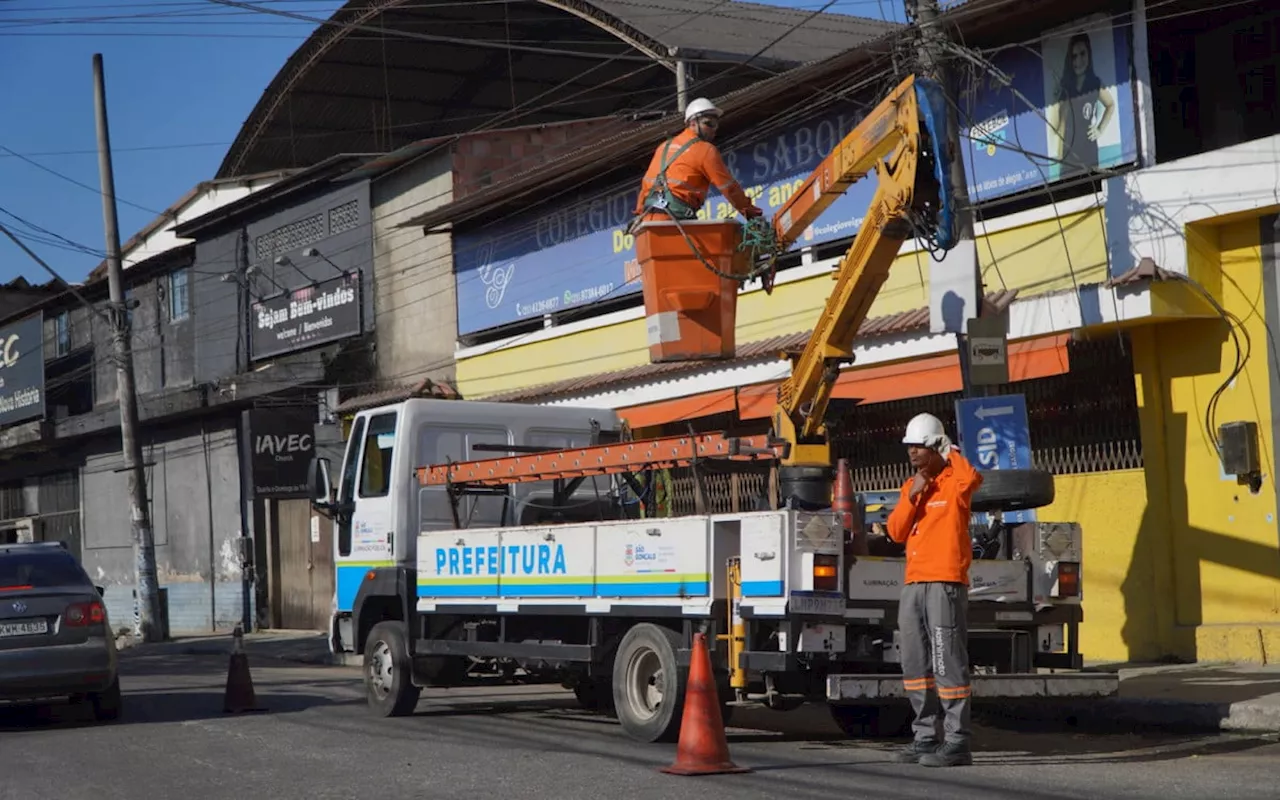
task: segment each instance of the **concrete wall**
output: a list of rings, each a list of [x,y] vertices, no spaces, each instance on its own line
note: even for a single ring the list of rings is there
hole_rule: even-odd
[[[240,525],[240,487],[234,423],[209,421],[207,435],[202,435],[199,424],[188,423],[165,431],[144,449],[155,541],[159,584],[168,589],[170,627],[173,634],[225,631],[241,620],[243,611],[241,571],[237,548]],[[127,473],[114,471],[122,467],[118,439],[98,442],[88,453],[82,475],[83,562],[91,577],[106,588],[106,600],[113,625],[119,628],[133,625],[134,560],[129,513]]]
[[[184,326],[191,328],[194,350],[193,378],[197,383],[210,382],[238,373],[244,363],[245,337],[244,317],[241,312],[239,287],[234,280],[222,281],[220,275],[235,273],[243,261],[244,235],[242,231],[235,231],[197,242],[195,261],[190,284],[192,305],[191,316]]]
[[[462,138],[455,146],[453,188],[455,196],[460,199],[488,186],[505,181],[567,153],[585,148],[605,138],[634,129],[634,123],[618,119],[604,119],[531,126],[479,133]]]
[[[451,201],[453,174],[448,152],[428,157],[385,176],[373,184],[375,309],[378,321],[377,344],[377,371],[380,379],[396,384],[426,377],[453,379],[453,355],[457,332],[457,311],[450,234],[440,233],[425,236],[419,227],[396,228],[400,223]]]

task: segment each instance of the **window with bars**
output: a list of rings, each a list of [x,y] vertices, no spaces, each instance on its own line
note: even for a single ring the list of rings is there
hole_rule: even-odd
[[[991,388],[991,394],[1021,393],[1026,396],[1034,465],[1057,475],[1143,468],[1143,459],[1134,371],[1129,340],[1124,333],[1068,343],[1069,373]],[[909,418],[924,411],[939,417],[949,431],[955,431],[955,401],[961,398],[959,391],[925,397],[857,406],[832,440],[833,458],[848,458],[856,491],[896,490],[911,474],[901,442],[902,432]]]

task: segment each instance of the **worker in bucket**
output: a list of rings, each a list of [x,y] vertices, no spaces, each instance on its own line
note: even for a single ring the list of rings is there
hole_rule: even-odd
[[[983,478],[949,439],[939,418],[926,413],[911,418],[903,439],[914,474],[902,487],[899,501],[887,520],[888,537],[905,546],[906,572],[899,607],[900,656],[904,685],[915,713],[913,743],[898,757],[899,762],[939,767],[971,765],[970,734],[970,682],[968,648],[968,587],[972,550],[969,528],[971,501]]]
[[[667,220],[673,217],[679,220],[693,220],[705,202],[709,187],[714,186],[747,220],[763,215],[728,169],[714,143],[723,113],[710,100],[699,98],[689,103],[685,110],[686,129],[658,146],[643,179],[629,232],[633,232],[640,222],[647,219]]]

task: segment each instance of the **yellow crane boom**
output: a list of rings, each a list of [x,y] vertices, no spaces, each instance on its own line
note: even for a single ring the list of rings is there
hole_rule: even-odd
[[[825,420],[826,412],[841,366],[853,361],[853,341],[904,242],[914,235],[928,236],[943,250],[954,245],[954,214],[948,154],[934,143],[945,142],[946,102],[938,84],[919,77],[907,77],[831,151],[776,214],[773,224],[779,250],[785,250],[854,182],[873,172],[878,186],[859,231],[833,275],[835,285],[801,355],[793,361],[791,375],[780,385],[773,418],[774,434],[791,445],[783,465],[825,467],[831,463]]]

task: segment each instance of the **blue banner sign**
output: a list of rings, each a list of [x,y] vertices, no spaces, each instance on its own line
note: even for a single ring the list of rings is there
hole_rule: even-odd
[[[1083,174],[1087,168],[1111,168],[1137,160],[1127,26],[1116,28],[1104,14],[1050,32],[1030,45],[1009,47],[992,57],[994,66],[1012,79],[1006,87],[991,71],[974,66],[962,103],[965,165],[972,199],[987,201]],[[641,176],[637,174],[632,185],[605,195],[571,197],[566,202],[533,202],[534,209],[477,230],[453,233],[459,331],[463,335],[635,293],[641,289],[633,239],[624,232],[632,217]],[[846,108],[794,124],[722,153],[729,168],[766,213],[772,217],[810,172],[861,119],[859,112]],[[800,247],[851,237],[858,231],[876,186],[871,179],[855,183],[800,237]],[[729,220],[737,213],[718,193],[712,192],[699,217]]]
[[[966,83],[961,128],[967,142],[963,152],[971,198],[976,202],[987,201],[1082,175],[1090,170],[1111,169],[1137,160],[1134,104],[1130,74],[1131,55],[1128,25],[1116,27],[1109,15],[1094,15],[1046,32],[1033,43],[1005,48],[990,58],[992,65],[1011,80],[1008,86],[995,71],[974,66]]]
[[[455,233],[453,239],[460,334],[465,334],[629,294],[641,290],[633,238],[624,233],[633,215],[641,176],[637,174],[634,185],[605,196],[587,198],[559,207],[550,204],[478,231]],[[851,109],[790,126],[758,141],[721,151],[727,166],[763,210],[771,217],[841,139],[861,120]],[[875,189],[873,180],[863,180],[851,187],[802,236],[797,246],[806,246],[852,236],[857,232]],[[737,211],[714,189],[699,215],[703,219],[732,219]]]
[[[956,402],[957,433],[960,439],[961,452],[978,469],[983,471],[1005,469],[1027,470],[1033,467],[1027,410],[1024,396],[1020,394],[963,399]],[[1004,522],[1011,524],[1036,521],[1035,510],[1004,512]]]

